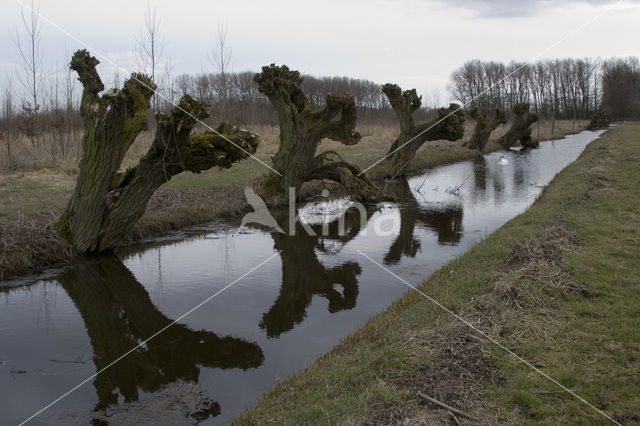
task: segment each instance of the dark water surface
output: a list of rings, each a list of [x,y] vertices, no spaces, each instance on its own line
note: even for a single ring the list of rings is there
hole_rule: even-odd
[[[576,159],[588,143],[602,133],[586,131],[559,141],[543,142],[538,150],[492,153],[479,160],[445,166],[394,184],[394,190],[405,197],[404,203],[367,208],[367,219],[362,228],[358,224],[360,214],[352,208],[346,215],[346,235],[338,235],[336,221],[330,224],[327,237],[309,237],[300,228],[295,236],[250,229],[238,233],[235,223],[216,223],[198,230],[207,232],[181,241],[145,244],[121,259],[113,258],[76,265],[55,278],[20,287],[0,287],[0,424],[21,422],[258,265],[274,254],[268,261],[95,378],[93,378],[32,420],[33,424],[88,421],[91,410],[149,398],[169,384],[197,382],[204,391],[201,396],[215,401],[202,415],[207,423],[226,423],[252,405],[276,381],[298,372],[409,290],[406,286],[357,252],[362,251],[412,284],[419,284],[436,269],[469,249],[510,219],[527,209],[557,172]],[[134,410],[130,421],[151,420],[141,410]],[[505,166],[498,163],[500,154],[509,161]],[[321,225],[314,225],[315,232],[321,233]]]

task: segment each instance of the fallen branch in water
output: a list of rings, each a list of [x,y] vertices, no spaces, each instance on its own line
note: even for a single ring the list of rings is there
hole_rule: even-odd
[[[458,196],[460,195],[460,191],[464,186],[466,182],[469,178],[469,176],[466,176],[462,183],[460,185],[448,188],[446,191],[447,192],[452,195],[456,195]]]

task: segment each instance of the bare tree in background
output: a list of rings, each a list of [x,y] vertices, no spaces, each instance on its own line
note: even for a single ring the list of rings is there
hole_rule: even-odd
[[[66,123],[60,107],[60,94],[61,88],[60,79],[58,75],[60,71],[57,62],[55,68],[56,71],[47,75],[44,90],[45,95],[43,105],[43,111],[47,113],[42,115],[42,129],[47,131],[49,137],[43,139],[48,146],[49,154],[52,161],[56,161],[59,150],[63,157],[66,155],[65,144],[65,131]]]
[[[395,118],[386,98],[378,84],[368,80],[343,77],[317,77],[305,75],[301,84],[301,88],[314,109],[324,109],[327,95],[331,94],[340,95],[352,95],[358,112],[359,123],[367,122],[378,125],[395,123]],[[275,112],[270,106],[267,97],[259,91],[253,80],[255,73],[247,71],[238,73],[230,71],[225,73],[226,81],[226,97],[225,120],[245,124],[269,124],[274,125],[278,123]],[[218,88],[219,74],[209,72],[203,67],[202,71],[196,75],[182,74],[175,76],[171,84],[166,84],[173,87],[173,91],[179,95],[189,92],[214,107],[216,112],[211,116],[219,120],[219,92]],[[208,55],[206,64],[211,68]]]
[[[21,84],[27,93],[29,102],[33,108],[39,108],[39,92],[42,80],[41,76],[42,72],[42,55],[40,47],[40,37],[41,29],[38,12],[39,6],[32,1],[29,12],[21,11],[21,16],[24,35],[16,30],[14,41],[18,50],[23,69],[23,73],[18,73],[18,77]]]
[[[18,73],[18,80],[23,87],[26,93],[26,99],[23,105],[23,120],[21,124],[21,130],[35,143],[37,135],[37,114],[40,108],[40,92],[42,84],[42,55],[40,44],[41,27],[38,14],[39,6],[31,0],[29,11],[21,10],[21,16],[23,31],[22,35],[20,31],[16,30],[14,42],[18,50],[23,71]]]
[[[218,22],[215,42],[211,53],[210,62],[215,68],[218,74],[218,78],[216,83],[219,100],[219,112],[221,121],[225,119],[228,96],[229,83],[228,78],[232,52],[227,42],[228,27],[226,23]]]
[[[534,111],[542,117],[550,119],[553,133],[556,119],[571,119],[576,125],[576,119],[587,119],[593,110],[597,108],[602,91],[600,86],[601,62],[590,58],[576,59],[567,58],[542,60],[532,63],[524,63],[512,62],[507,65],[492,61],[487,62],[476,60],[468,61],[452,73],[448,89],[451,96],[469,108],[477,107],[491,109],[498,107],[504,110],[510,110],[520,103],[530,103]]]
[[[118,62],[114,68],[114,71],[112,79],[112,84],[111,82],[112,87],[120,87],[122,83],[121,72],[120,74],[121,69]]]
[[[163,84],[161,90],[163,93],[162,98],[163,96],[162,109],[170,109],[174,105],[178,103],[182,95],[181,93],[178,93],[173,75],[175,63],[167,58],[164,63],[162,72],[163,76]]]
[[[623,119],[636,119],[640,118],[640,60],[636,57],[610,58],[603,63],[602,98],[602,109],[611,117],[618,120]]]
[[[72,155],[72,149],[77,159],[80,155],[80,144],[73,138],[74,126],[74,122],[77,117],[75,113],[78,106],[78,91],[77,79],[70,68],[67,67],[64,77],[64,111],[66,122],[66,133],[67,155]],[[69,57],[67,50],[65,46],[65,56]]]
[[[44,106],[40,113],[39,123],[43,136],[42,142],[47,146],[52,161],[70,158],[73,146],[73,125],[76,120],[75,112],[76,86],[76,78],[70,74],[67,65],[60,66],[57,61],[55,71],[45,78],[46,84],[43,91],[43,102]]]
[[[438,109],[440,102],[440,97],[438,88],[434,86],[430,85],[425,85],[422,93],[423,93],[421,97],[422,101],[422,107],[428,109]]]
[[[599,109],[601,100],[601,84],[603,76],[602,73],[602,62],[600,58],[593,59],[594,66],[594,70],[592,78],[593,82],[593,89],[592,104],[590,108],[593,112]]]
[[[13,142],[15,138],[15,110],[14,103],[13,82],[10,75],[8,76],[4,86],[1,102],[0,140],[5,143],[8,165],[10,166],[12,162],[12,154]]]
[[[180,74],[175,78],[174,85],[178,92],[179,96],[183,96],[185,94],[189,92],[194,92],[194,77],[188,74]]]
[[[150,3],[147,3],[147,10],[145,16],[145,26],[138,40],[137,62],[138,68],[148,72],[153,82],[158,86],[162,86],[162,82],[158,73],[160,70],[160,64],[166,45],[165,40],[160,28],[160,21],[157,15],[156,10],[151,8]],[[158,108],[157,96],[154,96],[151,102],[154,110]]]

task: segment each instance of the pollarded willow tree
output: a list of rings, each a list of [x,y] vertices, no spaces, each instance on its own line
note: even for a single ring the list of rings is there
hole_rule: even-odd
[[[95,254],[111,251],[144,213],[147,204],[156,189],[176,175],[185,171],[197,173],[215,166],[225,168],[255,152],[258,142],[256,135],[223,123],[214,132],[208,131],[192,137],[191,132],[196,122],[210,116],[209,106],[187,95],[183,96],[179,104],[168,113],[156,113],[157,131],[151,146],[136,166],[120,172],[120,167],[126,153],[140,132],[147,128],[147,110],[156,86],[147,75],[133,73],[121,90],[112,89],[100,96],[104,86],[96,70],[99,61],[85,50],[79,50],[73,55],[70,66],[77,73],[84,88],[79,112],[84,120],[84,133],[82,141],[82,156],[75,188],[71,198],[56,226],[57,232],[82,254]]]
[[[530,125],[537,121],[538,121],[538,114],[530,112],[530,108],[528,103],[519,103],[514,106],[513,111],[514,116],[512,126],[499,140],[499,142],[505,150],[513,146],[519,141],[523,148],[537,148],[539,144],[538,142],[532,139]]]
[[[404,175],[419,148],[427,141],[442,140],[454,141],[460,139],[464,132],[464,114],[458,105],[452,104],[447,108],[438,109],[436,117],[429,121],[416,125],[413,115],[421,106],[421,96],[418,96],[415,89],[403,91],[398,85],[387,83],[382,88],[399,120],[400,124],[400,134],[391,146],[387,155],[386,174],[390,177]]]
[[[487,144],[491,134],[498,126],[507,122],[506,116],[501,108],[496,108],[492,111],[482,108],[474,108],[470,111],[470,115],[476,120],[476,124],[470,140],[465,143],[465,146],[483,153]]]
[[[261,93],[265,94],[276,111],[280,127],[280,146],[273,159],[273,167],[280,175],[273,174],[269,179],[268,185],[282,193],[289,188],[300,189],[303,183],[313,180],[328,180],[339,183],[354,199],[374,198],[378,190],[360,171],[356,166],[347,162],[335,151],[316,152],[322,139],[327,138],[349,145],[357,144],[362,136],[355,131],[356,115],[356,107],[352,96],[327,95],[325,109],[314,111],[311,104],[301,88],[302,77],[298,71],[290,70],[286,65],[278,66],[273,64],[262,67],[262,72],[256,75],[255,80]]]

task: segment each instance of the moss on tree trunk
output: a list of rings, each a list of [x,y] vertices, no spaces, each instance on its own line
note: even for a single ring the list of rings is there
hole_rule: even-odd
[[[529,111],[529,103],[519,103],[514,106],[513,112],[514,116],[512,125],[505,135],[500,138],[499,142],[505,150],[513,146],[519,141],[523,148],[534,148],[538,147],[539,143],[533,140],[531,134],[532,132],[530,126],[538,120],[538,115]]]
[[[183,171],[199,172],[215,166],[228,167],[255,151],[258,141],[256,136],[223,123],[214,131],[191,137],[191,132],[197,121],[208,117],[210,107],[186,94],[169,113],[156,113],[157,129],[153,143],[146,154],[135,167],[119,172],[124,156],[137,136],[147,125],[146,119],[150,99],[156,87],[149,77],[135,73],[125,82],[122,90],[112,89],[100,97],[104,87],[95,68],[99,61],[85,50],[75,52],[70,67],[77,72],[84,88],[80,110],[84,123],[84,133],[82,141],[82,154],[76,186],[66,209],[56,225],[57,232],[74,246],[79,253],[94,254],[111,251],[144,213],[148,201],[158,187]]]
[[[485,148],[492,132],[500,125],[506,123],[506,117],[502,109],[497,108],[492,111],[481,108],[473,108],[470,112],[471,116],[477,121],[472,135],[469,141],[465,145],[471,149],[477,150],[481,153],[484,153]]]
[[[289,188],[299,189],[304,182],[316,179],[327,179],[341,184],[352,197],[358,199],[369,198],[378,192],[377,188],[353,165],[346,162],[335,152],[315,154],[322,139],[327,138],[349,145],[357,144],[362,136],[355,131],[356,109],[352,96],[327,95],[325,109],[315,111],[300,87],[302,79],[298,71],[291,70],[286,66],[271,65],[262,67],[262,72],[255,77],[260,92],[266,95],[276,111],[280,128],[280,146],[273,159],[273,167],[280,175],[275,174],[269,178],[278,191],[285,191]]]
[[[438,109],[436,117],[429,121],[421,124],[416,124],[413,115],[421,106],[421,98],[414,89],[403,91],[397,84],[384,84],[382,90],[387,97],[400,123],[400,134],[391,146],[389,150],[385,166],[385,174],[389,177],[404,175],[419,148],[427,141],[440,140],[449,140],[454,141],[460,139],[464,132],[464,114],[458,105],[452,104],[447,108]]]

